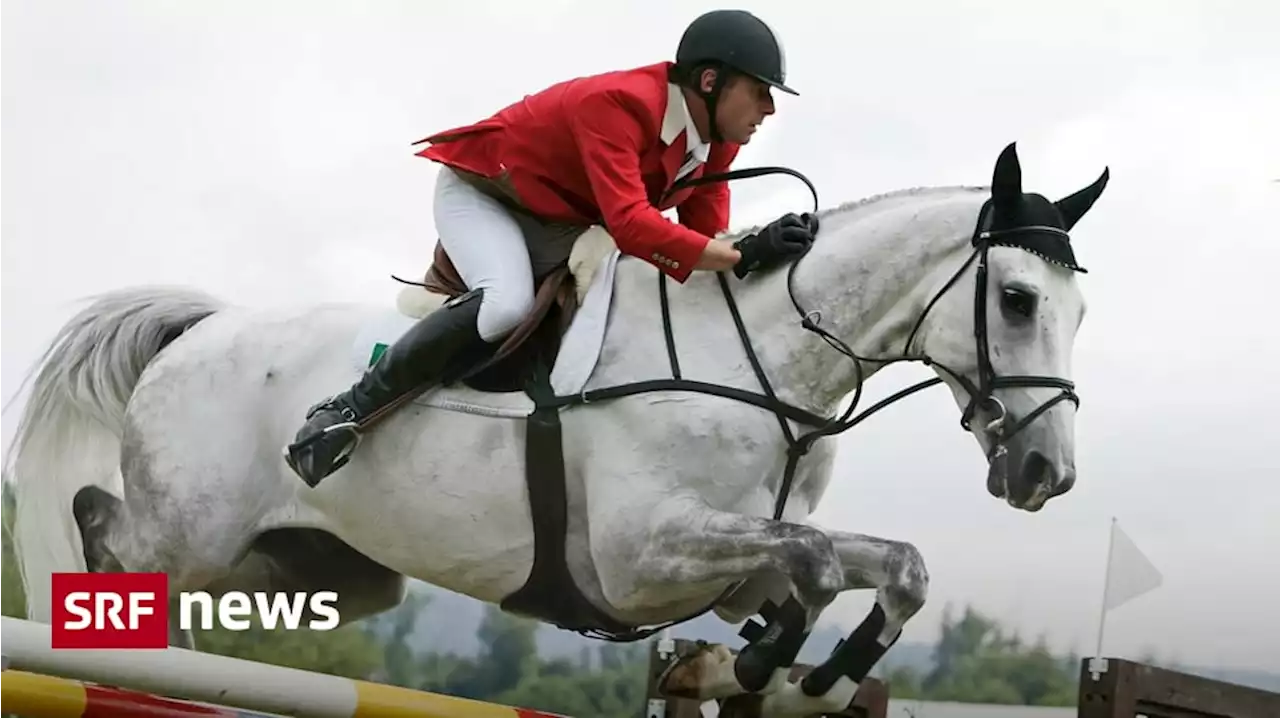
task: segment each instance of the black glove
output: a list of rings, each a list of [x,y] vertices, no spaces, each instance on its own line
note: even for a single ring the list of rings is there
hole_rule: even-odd
[[[734,274],[741,279],[751,272],[770,268],[804,254],[813,242],[819,225],[817,217],[808,213],[798,216],[793,213],[788,213],[766,226],[757,233],[743,238],[732,245],[741,253],[741,258],[734,268]]]

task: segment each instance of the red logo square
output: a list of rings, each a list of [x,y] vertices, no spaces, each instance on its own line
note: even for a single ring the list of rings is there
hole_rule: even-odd
[[[166,648],[168,644],[168,581],[165,573],[53,573],[52,578],[52,630],[51,647],[55,649],[123,649]]]

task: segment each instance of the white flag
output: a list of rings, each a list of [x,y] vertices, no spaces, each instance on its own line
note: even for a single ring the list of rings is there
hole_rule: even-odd
[[[1104,592],[1104,611],[1111,610],[1162,585],[1162,575],[1127,535],[1119,527],[1117,522],[1112,522],[1111,548]]]

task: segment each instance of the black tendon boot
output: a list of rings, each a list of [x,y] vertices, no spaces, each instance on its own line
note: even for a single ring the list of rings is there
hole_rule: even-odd
[[[348,391],[324,400],[309,409],[306,422],[284,453],[286,462],[309,486],[314,487],[324,478],[346,464],[367,425],[380,417],[411,392],[424,389],[468,368],[465,363],[475,361],[487,346],[478,333],[476,323],[483,290],[474,290],[451,300],[413,326],[382,355]]]

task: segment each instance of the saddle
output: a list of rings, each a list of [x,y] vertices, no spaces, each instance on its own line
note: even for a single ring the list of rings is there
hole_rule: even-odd
[[[576,280],[567,260],[540,276],[534,276],[535,295],[532,309],[489,356],[485,357],[461,379],[466,385],[481,391],[519,391],[526,383],[537,366],[549,368],[554,365],[561,341],[579,306],[579,295],[576,289]],[[442,245],[437,242],[432,262],[418,286],[447,300],[465,293],[470,289],[459,274]]]

